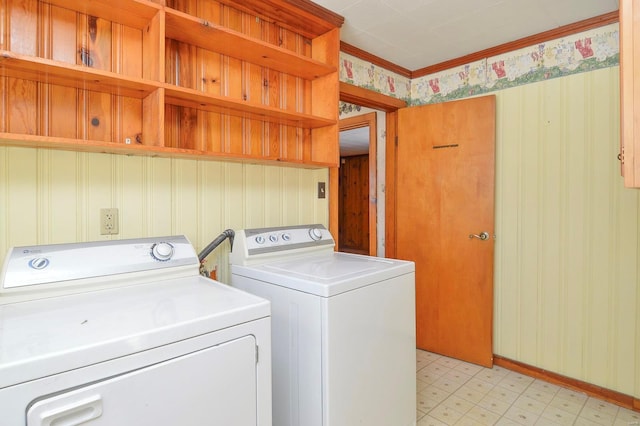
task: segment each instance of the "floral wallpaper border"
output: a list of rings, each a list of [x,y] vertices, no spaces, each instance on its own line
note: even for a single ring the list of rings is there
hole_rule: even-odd
[[[418,105],[448,101],[505,89],[535,82],[619,65],[619,27],[616,23],[503,54],[412,80],[345,53],[341,53],[340,70],[340,80],[349,83],[404,100],[410,105]]]
[[[409,102],[411,94],[411,79],[398,74],[351,55],[341,52],[340,55],[340,62],[339,77],[341,81],[401,99]]]

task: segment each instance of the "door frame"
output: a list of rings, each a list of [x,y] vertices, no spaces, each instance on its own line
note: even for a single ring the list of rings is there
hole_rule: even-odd
[[[377,117],[375,112],[363,114],[339,120],[339,132],[365,127],[369,127],[368,176],[369,185],[368,204],[368,219],[369,241],[368,248],[370,256],[377,256],[377,125]]]
[[[396,154],[397,134],[397,109],[406,107],[407,103],[402,100],[343,82],[339,83],[341,101],[386,112],[386,127],[385,160],[386,167],[385,178],[385,256],[389,258],[396,258],[396,182],[397,158]],[[332,235],[338,235],[338,204],[339,200],[338,191],[339,172],[337,167],[332,167],[329,172],[329,225]]]

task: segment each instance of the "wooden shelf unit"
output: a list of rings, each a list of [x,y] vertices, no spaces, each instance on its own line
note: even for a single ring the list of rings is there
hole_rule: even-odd
[[[338,166],[338,85],[339,25],[311,39],[292,31],[290,22],[282,26],[261,11],[259,16],[225,2],[197,0],[183,1],[196,11],[210,10],[217,22],[143,0],[110,1],[32,0],[8,0],[7,25],[0,26],[0,95],[10,111],[7,118],[0,117],[0,144],[143,155],[153,155],[275,162],[308,167]],[[21,30],[6,28],[22,20],[36,23]],[[247,35],[239,31],[248,22],[256,23]],[[279,7],[296,8],[284,0],[275,0]],[[221,22],[237,27],[227,29]]]

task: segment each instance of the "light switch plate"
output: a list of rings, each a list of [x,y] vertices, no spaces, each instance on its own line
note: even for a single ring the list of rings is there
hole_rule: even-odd
[[[326,187],[325,182],[318,182],[318,197],[319,199],[323,199],[326,198]]]

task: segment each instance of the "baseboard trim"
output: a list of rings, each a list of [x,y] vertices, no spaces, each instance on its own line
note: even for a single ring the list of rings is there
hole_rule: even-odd
[[[582,381],[568,377],[533,366],[496,355],[494,355],[494,364],[501,367],[535,378],[544,380],[551,383],[578,391],[613,403],[620,406],[640,412],[640,399],[615,391],[608,389]]]

